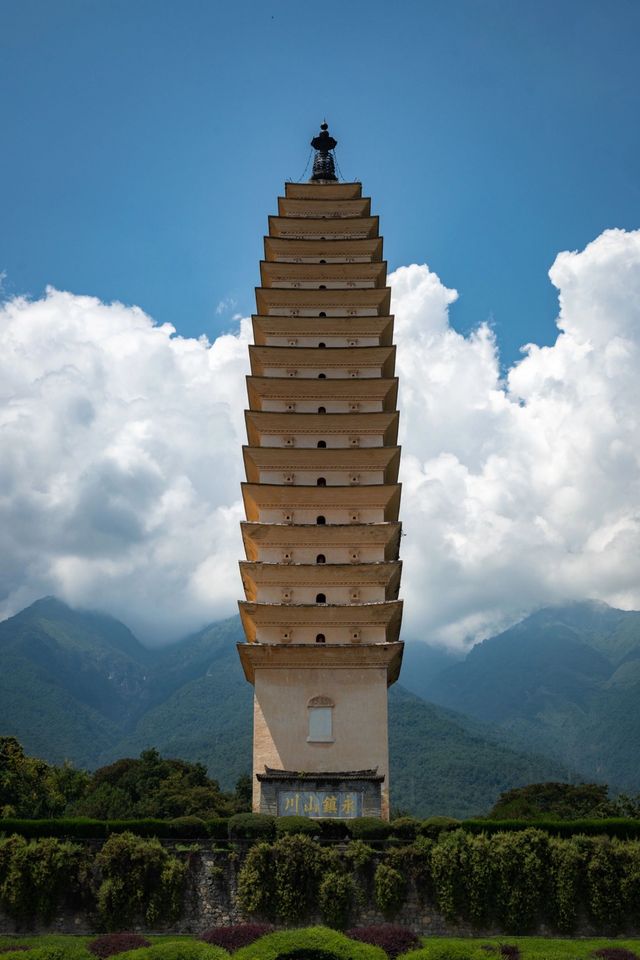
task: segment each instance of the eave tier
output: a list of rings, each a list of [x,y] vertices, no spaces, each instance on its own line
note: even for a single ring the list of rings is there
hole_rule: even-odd
[[[317,289],[320,284],[330,284],[348,288],[350,284],[366,284],[368,288],[381,288],[386,286],[387,261],[378,261],[366,263],[285,263],[269,261],[262,261],[260,265],[261,283],[264,288],[288,286],[296,284],[301,288]]]
[[[249,376],[246,379],[249,404],[253,411],[260,411],[264,403],[270,401],[298,402],[311,401],[320,405],[331,400],[350,401],[376,400],[381,403],[384,411],[394,411],[397,403],[398,378],[332,379],[280,378]]]
[[[338,669],[386,669],[387,677],[387,686],[393,684],[399,677],[404,645],[402,642],[376,644],[334,644],[330,645],[292,644],[287,645],[238,643],[237,646],[246,679],[253,684],[256,670],[279,669],[314,669],[328,672]]]
[[[304,218],[351,218],[370,217],[371,211],[371,201],[369,197],[349,198],[338,198],[322,195],[315,197],[295,198],[286,196],[278,198],[278,213],[279,217]]]
[[[362,604],[336,605],[315,604],[303,605],[289,605],[254,603],[246,601],[239,601],[240,616],[247,640],[251,644],[256,642],[257,630],[261,628],[282,628],[311,627],[321,630],[331,627],[348,628],[384,627],[386,643],[395,643],[399,637],[402,615],[403,601],[397,600],[385,602]],[[330,649],[333,644],[327,644],[325,649]]]
[[[391,412],[331,414],[277,413],[247,410],[245,416],[249,446],[262,446],[260,438],[272,436],[281,438],[320,434],[326,437],[381,437],[383,446],[396,446],[399,417],[397,411]]]
[[[250,345],[249,352],[251,371],[254,376],[263,376],[266,370],[297,370],[304,376],[304,371],[312,371],[311,376],[315,379],[319,379],[316,371],[342,370],[346,373],[368,369],[379,371],[381,376],[385,378],[393,377],[395,366],[395,345],[363,347],[285,347]]]
[[[318,341],[327,342],[333,337],[342,339],[376,338],[380,346],[392,344],[394,321],[394,316],[359,316],[305,317],[253,315],[252,321],[255,345],[266,345],[267,338],[299,339],[312,337]]]
[[[275,548],[285,551],[308,547],[319,553],[326,547],[340,545],[360,549],[371,545],[382,547],[385,560],[394,561],[398,558],[401,533],[401,525],[398,521],[376,524],[315,525],[309,524],[274,524],[250,522],[241,522],[241,529],[246,556],[251,561],[257,561],[260,547]],[[286,566],[290,569],[298,565],[294,563]]]
[[[246,519],[258,523],[262,511],[288,511],[294,514],[298,511],[312,511],[319,516],[332,511],[359,511],[373,510],[382,512],[384,522],[398,520],[401,491],[401,484],[388,484],[338,487],[294,486],[275,484],[263,484],[241,483]],[[343,526],[339,522],[335,524],[330,523],[322,524],[328,527]]]
[[[382,260],[383,239],[379,237],[364,239],[339,239],[334,237],[326,240],[309,239],[276,238],[266,236],[264,240],[265,260],[290,263],[303,262],[318,262],[322,259],[331,262],[365,262]]]
[[[285,197],[307,199],[312,198],[349,199],[361,197],[362,187],[361,182],[338,183],[334,182],[319,183],[315,182],[307,182],[303,183],[285,183]]]
[[[329,484],[331,472],[353,472],[361,475],[383,472],[385,484],[397,482],[401,450],[399,446],[344,448],[337,449],[327,448],[251,447],[243,446],[243,454],[247,480],[254,483],[260,482],[260,471],[281,471],[288,474],[306,473],[327,475]]]
[[[321,311],[339,316],[359,311],[361,315],[390,315],[391,292],[389,287],[375,288],[307,289],[293,289],[265,288],[256,288],[257,314],[284,315],[306,315],[310,317],[317,317]]]
[[[396,600],[398,592],[402,568],[401,561],[392,562],[349,564],[287,564],[240,561],[240,569],[247,600],[253,603],[256,599],[257,588],[271,586],[282,587],[311,586],[315,587],[328,586],[337,586],[358,587],[370,585],[384,586],[386,600]]]
[[[379,220],[378,216],[339,219],[283,217],[269,216],[269,236],[288,239],[314,240],[325,239],[365,239],[379,236]]]

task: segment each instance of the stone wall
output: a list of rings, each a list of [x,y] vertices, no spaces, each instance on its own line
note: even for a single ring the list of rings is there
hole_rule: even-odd
[[[207,850],[208,841],[202,842],[200,852],[187,852],[176,848],[176,844],[168,841],[163,844],[174,854],[190,862],[190,881],[186,892],[183,915],[179,921],[171,926],[152,930],[136,924],[131,928],[141,933],[180,933],[196,935],[214,926],[239,923],[262,918],[249,917],[240,910],[235,899],[237,873],[243,857],[242,853]],[[392,922],[404,925],[424,936],[480,937],[505,936],[504,931],[497,929],[479,930],[468,924],[454,924],[447,922],[432,904],[420,900],[415,890],[409,889],[405,905]],[[16,927],[12,919],[0,910],[0,934],[31,933],[37,934],[54,933],[88,935],[97,932],[96,919],[88,915],[62,912],[47,926],[36,923],[28,927]],[[387,921],[371,902],[354,913],[350,925],[380,924]],[[585,918],[575,933],[575,937],[603,936],[604,932],[593,928]],[[302,925],[322,924],[320,913],[309,917]],[[540,935],[554,935],[554,931],[542,926],[536,933]],[[640,936],[640,930],[624,930],[627,936]],[[100,846],[94,842],[87,842],[93,849]]]

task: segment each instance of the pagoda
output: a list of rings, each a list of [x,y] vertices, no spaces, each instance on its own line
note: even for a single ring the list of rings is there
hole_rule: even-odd
[[[254,812],[321,817],[389,816],[387,689],[399,676],[403,646],[399,640],[402,606],[398,596],[401,569],[399,507],[400,502],[397,391],[390,296],[378,222],[359,182],[338,182],[333,153],[336,143],[325,122],[311,144],[315,151],[312,177],[308,183],[287,183],[276,214],[270,217],[253,324],[246,420],[248,443],[243,449],[247,480],[242,489],[246,516],[242,529],[246,560],[240,564],[246,600],[239,603],[246,642],[237,644],[245,676],[254,685],[253,804]]]

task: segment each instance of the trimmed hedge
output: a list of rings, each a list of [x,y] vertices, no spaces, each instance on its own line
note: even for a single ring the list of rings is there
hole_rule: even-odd
[[[177,818],[173,820],[163,820],[150,818],[133,820],[112,820],[106,821],[87,818],[67,818],[40,820],[6,818],[0,820],[0,835],[20,835],[27,838],[49,837],[83,839],[106,839],[112,835],[128,832],[140,837],[156,837],[160,839],[176,839],[209,837],[226,841],[228,837],[228,819],[222,818],[198,822],[203,825],[197,829],[194,822],[199,818]]]
[[[380,948],[355,941],[342,934],[324,927],[314,927],[303,929],[277,932],[261,938],[249,946],[241,949],[233,954],[233,960],[283,960],[290,957],[314,959],[321,958],[328,960],[387,960],[387,954]]]
[[[640,819],[621,818],[566,821],[544,820],[529,821],[472,819],[461,821],[447,817],[434,816],[421,821],[407,817],[389,823],[376,818],[356,818],[349,821],[300,817],[276,818],[261,814],[243,813],[232,817],[205,820],[195,817],[182,817],[171,820],[147,819],[106,821],[87,818],[67,818],[39,820],[8,818],[0,819],[0,836],[17,834],[27,838],[51,837],[85,839],[105,839],[114,834],[129,832],[142,837],[156,837],[160,839],[212,839],[223,842],[229,840],[271,840],[276,835],[298,833],[316,837],[323,841],[362,840],[369,843],[406,843],[418,836],[436,839],[443,833],[460,828],[472,834],[514,832],[534,828],[559,837],[603,835],[623,839],[640,839]]]
[[[163,943],[156,944],[151,947],[128,951],[117,956],[116,960],[228,960],[229,954],[219,947],[199,942],[179,941],[170,941]]]
[[[607,819],[588,819],[568,821],[560,821],[548,819],[531,821],[517,820],[506,820],[500,821],[492,820],[472,819],[459,822],[459,827],[468,832],[476,834],[481,833],[492,834],[536,829],[555,836],[568,838],[581,835],[588,836],[600,836],[616,837],[620,839],[640,839],[640,819],[622,818],[611,818]]]

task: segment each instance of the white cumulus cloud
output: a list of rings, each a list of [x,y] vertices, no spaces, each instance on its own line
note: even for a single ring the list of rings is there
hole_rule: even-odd
[[[559,254],[549,274],[559,291],[558,337],[553,347],[526,346],[522,360],[501,377],[496,341],[485,324],[465,338],[449,325],[448,308],[457,298],[426,265],[402,267],[391,276],[398,348],[403,466],[405,638],[458,645],[488,634],[544,603],[591,597],[626,607],[640,607],[640,232],[609,230],[580,252]],[[212,342],[178,337],[169,325],[157,326],[139,309],[51,290],[41,300],[11,299],[0,311],[0,615],[7,616],[49,592],[74,605],[101,608],[124,620],[146,640],[160,642],[233,612],[240,589],[238,576],[241,462],[249,322]]]

